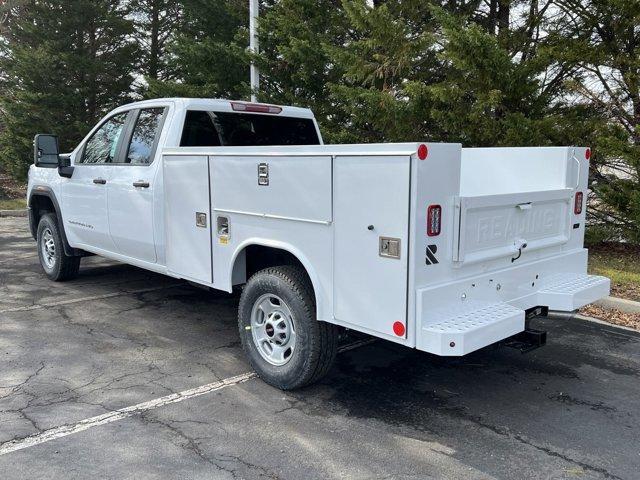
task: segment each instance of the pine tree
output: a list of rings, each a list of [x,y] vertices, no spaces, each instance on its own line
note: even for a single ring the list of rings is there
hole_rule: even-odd
[[[136,49],[131,39],[133,24],[125,18],[127,12],[116,3],[106,0],[46,1],[32,0],[19,7],[19,14],[13,15],[0,40],[0,92],[0,111],[3,117],[4,130],[0,134],[0,165],[17,177],[24,178],[32,156],[32,141],[35,134],[41,132],[59,134],[62,150],[70,150],[105,112],[127,100],[131,91],[132,73],[135,69]]]
[[[345,68],[344,79],[332,86],[333,100],[350,112],[349,130],[355,138],[370,141],[395,141],[425,139],[462,142],[465,146],[520,145],[566,143],[573,134],[570,125],[578,118],[563,101],[566,80],[573,70],[575,62],[563,57],[555,36],[540,36],[540,27],[546,20],[546,9],[538,10],[536,0],[519,3],[520,17],[514,18],[509,0],[492,1],[489,11],[480,8],[479,2],[447,2],[427,1],[379,2],[372,8],[357,0],[345,0],[343,4],[350,23],[350,37],[346,44],[334,50],[334,61]]]
[[[429,2],[418,0],[408,0],[404,2],[376,2],[373,8],[359,0],[344,0],[343,4],[344,16],[348,22],[346,42],[331,49],[331,61],[344,70],[342,78],[330,85],[331,101],[348,115],[340,140],[358,142],[421,140],[428,136],[429,129],[424,109],[423,99],[416,97],[414,85],[430,85],[439,80],[441,74],[439,61],[435,51],[435,23],[431,14]]]
[[[617,239],[621,237],[636,243],[640,242],[640,5],[637,0],[558,0],[566,16],[559,19],[568,49],[579,62],[581,69],[572,82],[573,91],[587,104],[597,109],[602,117],[597,134],[591,139],[594,154],[591,161],[593,182],[592,187],[597,197],[597,201],[591,203],[589,210],[597,224],[605,226],[598,231],[600,238]]]
[[[168,66],[174,73],[175,79],[171,81],[150,81],[147,96],[184,96],[188,97],[249,98],[249,58],[245,47],[248,43],[248,3],[243,0],[182,0],[183,14],[179,33],[168,48],[169,54]]]
[[[181,3],[177,0],[129,0],[128,4],[136,29],[135,34],[141,54],[142,61],[140,67],[141,73],[148,81],[167,80],[173,77],[172,71],[168,64],[168,56],[167,48],[181,27]]]
[[[260,101],[311,108],[320,125],[325,141],[336,142],[343,138],[344,126],[346,119],[343,111],[332,102],[330,86],[340,81],[344,72],[341,66],[336,65],[332,60],[331,51],[345,42],[348,32],[348,23],[340,0],[272,0],[261,3],[259,27],[260,55],[255,60],[261,71],[260,90],[257,97]]]

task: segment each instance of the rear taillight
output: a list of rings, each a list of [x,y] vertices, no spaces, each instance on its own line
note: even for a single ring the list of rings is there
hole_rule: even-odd
[[[583,206],[583,192],[578,192],[575,194],[574,207],[574,214],[579,216],[582,212]]]
[[[277,114],[281,113],[282,109],[281,107],[270,105],[247,103],[235,102],[231,102],[231,106],[234,111],[236,111],[262,113]]]
[[[427,236],[436,236],[440,234],[441,230],[441,219],[442,209],[440,205],[430,205],[427,210]]]

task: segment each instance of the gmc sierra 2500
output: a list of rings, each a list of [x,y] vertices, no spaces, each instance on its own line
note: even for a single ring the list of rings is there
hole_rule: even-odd
[[[502,148],[463,148],[458,144],[423,143],[324,145],[312,112],[303,108],[207,99],[157,99],[125,105],[108,114],[69,155],[59,155],[56,136],[36,135],[34,165],[30,168],[28,195],[31,227],[44,273],[57,282],[77,275],[82,256],[92,253],[231,293],[233,287],[243,285],[238,314],[240,338],[252,366],[266,382],[286,390],[313,383],[329,370],[336,354],[338,329],[344,327],[438,355],[460,356],[496,342],[514,338],[523,344],[544,343],[544,333],[528,329],[527,318],[550,309],[571,311],[609,294],[609,279],[586,274],[587,252],[583,247],[589,151],[586,147]]]

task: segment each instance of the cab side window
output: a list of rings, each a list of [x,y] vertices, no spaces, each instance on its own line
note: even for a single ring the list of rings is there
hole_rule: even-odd
[[[94,133],[85,144],[84,151],[79,163],[93,164],[112,163],[117,160],[116,158],[120,139],[124,128],[128,112],[124,112],[115,115],[108,120],[99,128]]]
[[[135,124],[126,156],[125,163],[139,165],[149,165],[153,160],[153,156],[158,138],[164,112],[164,108],[158,108],[141,109]]]
[[[194,111],[187,111],[181,139],[180,146],[190,147],[209,146],[221,146],[220,138],[212,119],[211,115],[206,111]]]

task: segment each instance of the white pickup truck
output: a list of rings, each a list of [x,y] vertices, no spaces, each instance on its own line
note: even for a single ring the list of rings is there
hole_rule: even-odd
[[[528,318],[551,310],[572,311],[609,294],[609,279],[587,275],[587,252],[583,247],[589,149],[581,147],[525,148],[461,148],[460,144],[422,143],[323,145],[312,111],[300,108],[209,99],[159,99],[125,105],[108,114],[69,155],[59,155],[56,136],[36,135],[34,165],[30,168],[28,195],[31,228],[44,272],[54,281],[75,277],[83,255],[95,254],[230,293],[235,286],[242,286],[238,319],[243,348],[256,372],[267,382],[282,389],[298,388],[317,380],[329,370],[336,354],[339,329],[346,328],[441,356],[461,356],[503,340],[530,347],[544,343],[546,333],[528,328]]]

